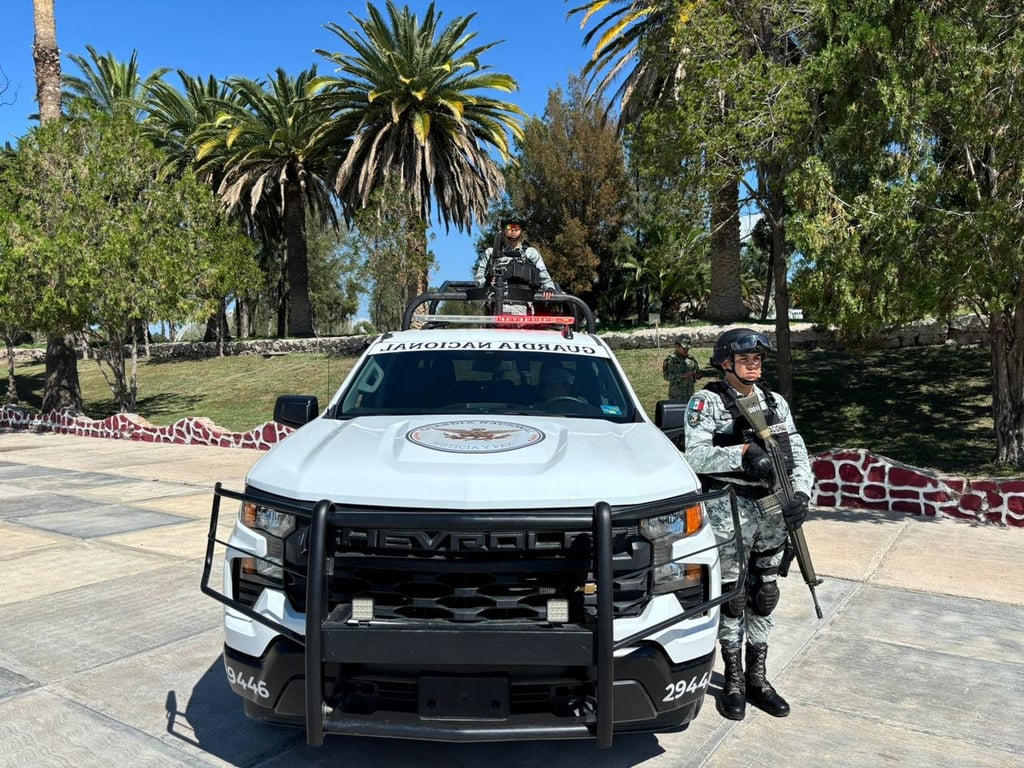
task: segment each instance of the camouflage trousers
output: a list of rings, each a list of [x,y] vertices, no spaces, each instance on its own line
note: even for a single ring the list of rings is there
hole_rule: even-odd
[[[777,581],[777,570],[784,554],[783,547],[787,534],[783,518],[780,511],[764,512],[759,509],[757,502],[749,498],[737,497],[738,514],[741,528],[741,556],[747,564],[747,580],[746,587],[748,595],[761,584]],[[719,640],[722,645],[741,645],[745,636],[749,643],[766,644],[774,622],[773,617],[760,615],[753,610],[750,597],[739,617],[727,616],[724,607],[720,614]],[[725,542],[733,535],[733,524],[729,500],[725,499],[707,503],[709,520],[720,545],[720,550],[723,590],[730,587],[738,577],[740,564],[733,545]]]

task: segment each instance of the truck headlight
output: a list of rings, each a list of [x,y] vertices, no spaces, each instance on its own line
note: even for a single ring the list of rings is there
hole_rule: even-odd
[[[279,579],[283,578],[283,540],[295,529],[296,523],[295,516],[272,508],[261,506],[251,502],[244,502],[240,510],[239,517],[242,524],[252,530],[265,534],[267,552],[264,559],[252,558],[243,563],[243,571],[260,575],[266,578]]]
[[[662,594],[688,588],[701,580],[701,567],[673,561],[673,546],[674,542],[700,531],[704,521],[702,505],[697,504],[680,511],[657,517],[645,519],[640,522],[639,532],[653,544],[652,594]]]

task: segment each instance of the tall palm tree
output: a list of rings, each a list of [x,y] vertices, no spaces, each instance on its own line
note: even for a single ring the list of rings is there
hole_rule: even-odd
[[[466,32],[475,14],[457,18],[445,27],[431,2],[422,18],[388,0],[386,18],[374,5],[367,4],[368,18],[361,19],[350,13],[360,30],[352,33],[333,23],[325,25],[351,49],[351,53],[316,51],[334,64],[339,74],[318,79],[318,102],[328,116],[319,138],[324,142],[352,141],[335,176],[335,190],[351,207],[366,207],[374,191],[383,187],[389,178],[395,178],[410,195],[426,227],[433,212],[446,229],[453,224],[460,231],[486,219],[488,203],[503,191],[503,175],[490,153],[495,149],[502,160],[508,159],[510,135],[520,137],[523,112],[518,106],[480,94],[487,90],[510,92],[519,89],[514,77],[489,70],[479,58],[496,43],[467,48],[477,33]]]
[[[582,71],[598,94],[618,83],[612,99],[620,104],[619,128],[634,125],[645,110],[660,105],[671,105],[685,77],[685,59],[672,43],[675,31],[682,25],[690,23],[691,15],[700,4],[698,0],[590,0],[568,11],[569,16],[582,15],[581,27],[586,26],[597,12],[608,11],[584,37],[584,45],[595,44],[593,55]],[[742,171],[737,160],[735,178],[710,192],[711,272],[711,295],[708,302],[708,314],[715,319],[726,321],[746,318],[748,311],[743,302],[741,277],[738,184]]]
[[[280,67],[269,83],[238,77],[226,81],[234,96],[218,101],[219,115],[214,121],[200,125],[188,141],[196,150],[196,172],[219,177],[218,192],[229,211],[249,216],[264,243],[284,242],[288,285],[288,336],[313,336],[308,276],[306,214],[310,213],[323,224],[337,227],[337,216],[332,197],[330,171],[337,166],[344,144],[327,145],[313,140],[321,126],[321,115],[305,95],[316,75],[315,66],[292,78]]]
[[[83,112],[96,111],[108,114],[124,111],[140,122],[145,109],[145,99],[150,89],[170,70],[159,67],[144,78],[140,74],[137,61],[138,52],[133,50],[128,62],[119,61],[111,52],[101,56],[91,45],[86,45],[88,58],[70,53],[68,58],[81,70],[82,76],[65,76],[63,80],[63,100],[69,112],[73,115]]]
[[[33,0],[35,38],[33,48],[39,117],[41,125],[61,120],[61,77],[60,54],[57,42],[54,4],[54,0]],[[42,402],[42,411],[47,411],[67,408],[82,411],[83,403],[77,367],[77,359],[73,339],[65,332],[48,332],[45,359],[45,381]]]

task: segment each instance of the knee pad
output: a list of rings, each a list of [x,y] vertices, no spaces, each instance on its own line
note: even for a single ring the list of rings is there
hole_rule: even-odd
[[[745,607],[747,597],[746,590],[743,590],[733,599],[723,603],[722,610],[725,616],[735,619],[742,617]],[[723,593],[727,593],[733,590],[737,586],[735,582],[721,584]]]
[[[777,582],[772,581],[770,582],[761,582],[751,585],[750,596],[752,605],[752,609],[758,616],[766,616],[770,615],[777,605],[779,600],[780,594]]]

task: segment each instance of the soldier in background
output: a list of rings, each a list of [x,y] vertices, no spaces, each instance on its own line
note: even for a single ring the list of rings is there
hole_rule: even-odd
[[[766,336],[751,329],[741,328],[724,332],[715,343],[710,364],[723,372],[723,379],[710,384],[690,398],[685,425],[685,457],[708,491],[730,486],[736,491],[742,541],[742,557],[747,565],[745,589],[737,597],[722,606],[718,636],[724,663],[724,684],[716,705],[723,718],[743,720],[747,701],[775,717],[787,716],[791,708],[767,680],[766,668],[769,634],[775,622],[771,615],[779,600],[778,577],[787,542],[786,520],[798,529],[807,515],[813,477],[805,443],[797,431],[787,401],[760,384],[764,356],[774,348]],[[773,463],[767,451],[735,403],[736,398],[755,394],[766,413],[766,422],[784,452],[794,494],[793,501],[783,506],[768,504],[774,481]],[[732,537],[733,522],[727,498],[707,503],[708,517],[720,542]],[[738,578],[740,563],[731,547],[721,547],[722,592],[732,591]],[[746,675],[740,656],[746,639]]]
[[[500,219],[500,238],[496,237],[494,246],[489,247],[477,258],[473,271],[474,281],[478,287],[501,285],[504,295],[500,297],[503,306],[495,308],[495,313],[524,314],[531,313],[529,302],[508,300],[531,296],[538,290],[542,291],[544,298],[550,298],[556,293],[556,286],[547,269],[540,252],[524,240],[524,219],[517,215],[510,215]]]
[[[663,360],[662,370],[663,378],[669,382],[668,398],[672,400],[688,401],[694,392],[696,380],[705,374],[701,371],[699,363],[693,358],[689,356],[689,349],[691,342],[691,337],[685,334],[678,337],[675,342],[675,351]]]

